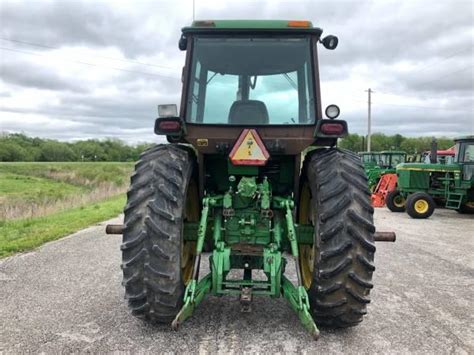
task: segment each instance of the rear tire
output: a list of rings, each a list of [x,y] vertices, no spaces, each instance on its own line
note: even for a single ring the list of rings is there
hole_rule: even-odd
[[[183,271],[189,257],[183,257],[183,223],[186,216],[186,200],[188,188],[196,165],[194,154],[179,145],[168,144],[156,146],[144,152],[135,166],[135,172],[131,178],[131,185],[127,195],[127,202],[124,212],[125,216],[124,223],[122,254],[123,284],[125,288],[125,295],[133,315],[153,322],[166,323],[171,322],[181,308],[185,282]]]
[[[413,218],[418,219],[422,219],[430,217],[433,213],[435,209],[436,205],[432,197],[428,194],[424,192],[417,192],[408,196],[406,203],[406,212]]]
[[[405,199],[398,190],[394,190],[389,193],[386,198],[386,205],[389,210],[393,212],[404,212],[406,208],[405,205],[406,205],[406,201]]]
[[[366,306],[370,302],[369,293],[372,288],[372,274],[375,269],[373,264],[375,249],[374,241],[373,208],[370,201],[371,194],[368,187],[363,165],[357,155],[345,150],[333,148],[315,150],[305,159],[302,178],[303,184],[309,185],[311,195],[310,206],[312,222],[315,228],[313,254],[312,281],[308,291],[310,306],[316,323],[323,326],[336,327],[349,327],[359,323],[366,312]]]

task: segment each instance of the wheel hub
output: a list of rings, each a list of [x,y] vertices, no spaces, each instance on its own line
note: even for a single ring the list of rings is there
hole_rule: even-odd
[[[393,202],[396,207],[404,207],[405,203],[405,199],[403,198],[404,197],[399,195],[394,198]]]
[[[415,203],[414,207],[416,211],[417,212],[421,214],[425,213],[428,211],[429,207],[429,205],[427,201],[423,200],[419,200]]]

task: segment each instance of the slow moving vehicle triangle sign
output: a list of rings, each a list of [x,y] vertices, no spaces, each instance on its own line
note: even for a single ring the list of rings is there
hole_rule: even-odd
[[[238,139],[229,155],[229,157],[233,165],[255,165],[260,166],[265,165],[269,158],[269,154],[255,129],[244,129]]]

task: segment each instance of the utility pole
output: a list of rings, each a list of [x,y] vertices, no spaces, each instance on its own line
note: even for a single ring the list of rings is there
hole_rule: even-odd
[[[367,151],[370,152],[371,152],[371,93],[375,92],[371,90],[371,88],[367,89],[369,90],[365,90],[368,92],[368,126],[367,145]]]
[[[195,19],[195,0],[193,0],[193,22]]]

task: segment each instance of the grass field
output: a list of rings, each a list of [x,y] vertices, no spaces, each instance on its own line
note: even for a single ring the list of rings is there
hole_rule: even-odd
[[[129,177],[133,168],[133,163],[0,163],[0,258],[17,252],[28,250],[38,246],[47,241],[54,240],[95,223],[115,216],[122,210],[125,200],[124,193],[128,187]]]

